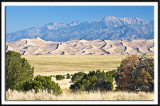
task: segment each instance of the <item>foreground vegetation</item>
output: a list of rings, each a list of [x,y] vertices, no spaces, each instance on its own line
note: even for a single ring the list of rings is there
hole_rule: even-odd
[[[57,96],[51,94],[46,91],[41,91],[37,93],[34,92],[34,90],[26,92],[19,92],[15,90],[8,90],[6,93],[6,100],[154,100],[154,93],[140,92],[134,93],[136,92],[125,92],[119,91],[113,92],[115,91],[102,92],[98,91],[94,92],[86,92],[88,91],[78,92],[74,93],[67,90],[63,90],[63,93],[61,95]]]
[[[53,81],[52,82],[51,76],[41,76],[39,75],[34,78],[33,76],[34,72],[34,67],[31,68],[31,66],[25,58],[21,58],[21,54],[13,51],[8,51],[6,54],[6,80],[5,87],[6,85],[6,90],[10,89],[14,90],[23,91],[28,91],[33,89],[36,92],[38,92],[38,90],[47,90],[49,94],[50,93],[52,92],[52,94],[57,95],[61,94],[62,93],[61,89],[59,85]]]
[[[136,95],[136,100],[139,100],[139,97],[142,101],[145,97],[141,98],[142,95],[149,94],[153,94],[154,86],[154,60],[153,58],[149,58],[146,56],[128,56],[120,61],[119,67],[116,69],[105,72],[105,71],[98,70],[94,71],[94,70],[87,72],[89,73],[82,72],[74,73],[70,79],[70,74],[63,75],[59,74],[55,76],[56,75],[42,76],[40,75],[33,77],[34,68],[31,68],[31,65],[23,58],[21,58],[20,54],[13,51],[9,52],[7,52],[6,70],[9,74],[6,74],[7,81],[6,86],[7,86],[6,93],[8,97],[6,95],[6,97],[11,99],[13,97],[9,97],[15,92],[20,93],[19,95],[28,94],[28,92],[30,92],[34,94],[34,96],[41,94],[41,96],[44,94],[49,95],[50,98],[47,100],[56,100],[62,97],[63,98],[64,95],[71,95],[66,98],[72,98],[72,96],[75,96],[79,95],[81,99],[79,100],[83,100],[85,97],[86,99],[85,100],[91,100],[94,98],[93,97],[97,99],[101,98],[100,100],[105,100],[103,99],[108,98],[109,99],[106,100],[116,100],[111,97],[110,98],[110,99],[107,97],[109,97],[108,93],[113,94],[117,101],[118,100],[130,100],[130,98],[135,101],[134,97],[130,96],[125,96],[125,94],[130,94]],[[57,81],[61,81],[64,80],[70,80],[70,85],[67,90],[61,90],[61,85],[60,87],[58,83],[55,82]],[[102,98],[100,97],[95,97],[93,96],[97,94],[98,95],[102,95]],[[116,83],[116,89],[114,86],[114,80]],[[86,94],[90,96],[91,96],[91,98],[86,97]],[[23,100],[28,100],[27,98],[23,97],[21,98],[26,98]],[[38,98],[36,97],[32,97],[32,101],[34,98]],[[53,81],[53,76],[56,80],[56,81],[54,80]],[[117,93],[120,93],[117,98]],[[77,100],[79,99],[74,98],[73,100]],[[22,78],[26,76],[25,80]],[[18,61],[12,61],[14,60],[20,60]],[[10,82],[12,85],[14,86],[10,86]],[[81,96],[84,96],[84,98],[81,98]],[[26,71],[23,71],[23,67],[24,69]],[[139,93],[143,93],[141,94],[139,96]],[[22,80],[17,80],[17,79],[21,79]],[[22,82],[20,81],[23,80]],[[11,83],[13,82],[14,84]],[[53,98],[56,97],[55,99]]]

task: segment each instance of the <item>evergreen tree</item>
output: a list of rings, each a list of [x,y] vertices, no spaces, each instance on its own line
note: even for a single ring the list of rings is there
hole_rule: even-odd
[[[12,51],[8,51],[6,54],[6,73],[5,71],[6,77],[6,90],[10,88],[10,89],[14,89],[21,90],[22,88],[22,83],[33,78],[34,68],[35,67],[31,67],[31,66],[27,61],[25,58],[21,58],[21,57],[20,53],[19,53]]]

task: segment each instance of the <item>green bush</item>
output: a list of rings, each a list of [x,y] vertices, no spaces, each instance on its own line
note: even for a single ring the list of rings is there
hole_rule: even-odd
[[[33,78],[34,68],[32,67],[31,66],[27,61],[25,58],[21,58],[21,57],[20,53],[19,53],[12,51],[8,51],[6,54],[6,77],[5,75],[6,80],[5,87],[6,85],[6,90],[10,88],[11,89],[21,90],[22,88],[22,86],[23,82],[27,81]]]
[[[36,77],[35,76],[34,80],[30,80],[23,83],[23,90],[26,91],[34,89],[36,93],[37,92],[39,91],[37,90],[47,90],[50,94],[52,91],[53,94],[58,95],[62,93],[60,86],[59,87],[58,83],[56,83],[53,81],[52,81],[50,76],[40,76],[40,75]]]
[[[75,73],[72,77],[71,79],[72,83],[74,83],[80,80],[81,80],[81,77],[82,79],[85,74],[84,72],[77,72],[79,73]]]
[[[66,79],[70,79],[71,78],[69,73],[68,75],[67,73],[67,75]]]
[[[106,76],[108,81],[113,82],[113,78],[117,77],[116,76],[116,70],[114,70],[106,72]]]
[[[97,90],[104,91],[108,91],[113,89],[113,77],[112,79],[113,75],[110,73],[106,73],[103,71],[98,70],[94,71],[90,71],[88,74],[84,74],[83,78],[82,78],[70,86],[70,89],[73,91],[92,91],[96,90],[97,92]]]
[[[62,75],[56,75],[56,80],[62,80],[66,78]]]
[[[117,75],[115,81],[116,79],[117,86],[117,90],[121,90],[134,91],[153,91],[154,89],[154,60],[153,58],[149,58],[144,56],[139,57],[135,56],[130,56],[121,61],[121,63],[120,67],[117,68]]]

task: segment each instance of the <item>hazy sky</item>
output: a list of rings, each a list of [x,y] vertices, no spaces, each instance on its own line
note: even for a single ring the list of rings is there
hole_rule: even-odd
[[[70,23],[75,20],[84,21],[92,21],[97,20],[105,16],[126,17],[137,17],[146,20],[154,20],[154,7],[152,6],[7,6],[6,9],[6,31],[7,33],[20,30],[25,29],[32,27],[41,26],[47,23],[52,22],[67,23],[65,24]]]

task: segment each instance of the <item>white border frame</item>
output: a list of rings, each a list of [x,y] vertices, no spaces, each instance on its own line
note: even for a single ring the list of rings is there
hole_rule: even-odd
[[[1,24],[2,31],[1,34],[2,46],[2,51],[1,56],[2,54],[2,61],[1,59],[2,64],[1,75],[1,82],[2,86],[1,93],[2,99],[1,97],[2,104],[46,104],[44,105],[49,104],[149,104],[158,104],[158,2],[2,2],[1,9],[2,12],[1,17],[2,17]],[[155,78],[154,101],[86,101],[64,101],[6,101],[5,98],[5,6],[154,6],[154,44],[154,68],[155,66],[154,74]]]

